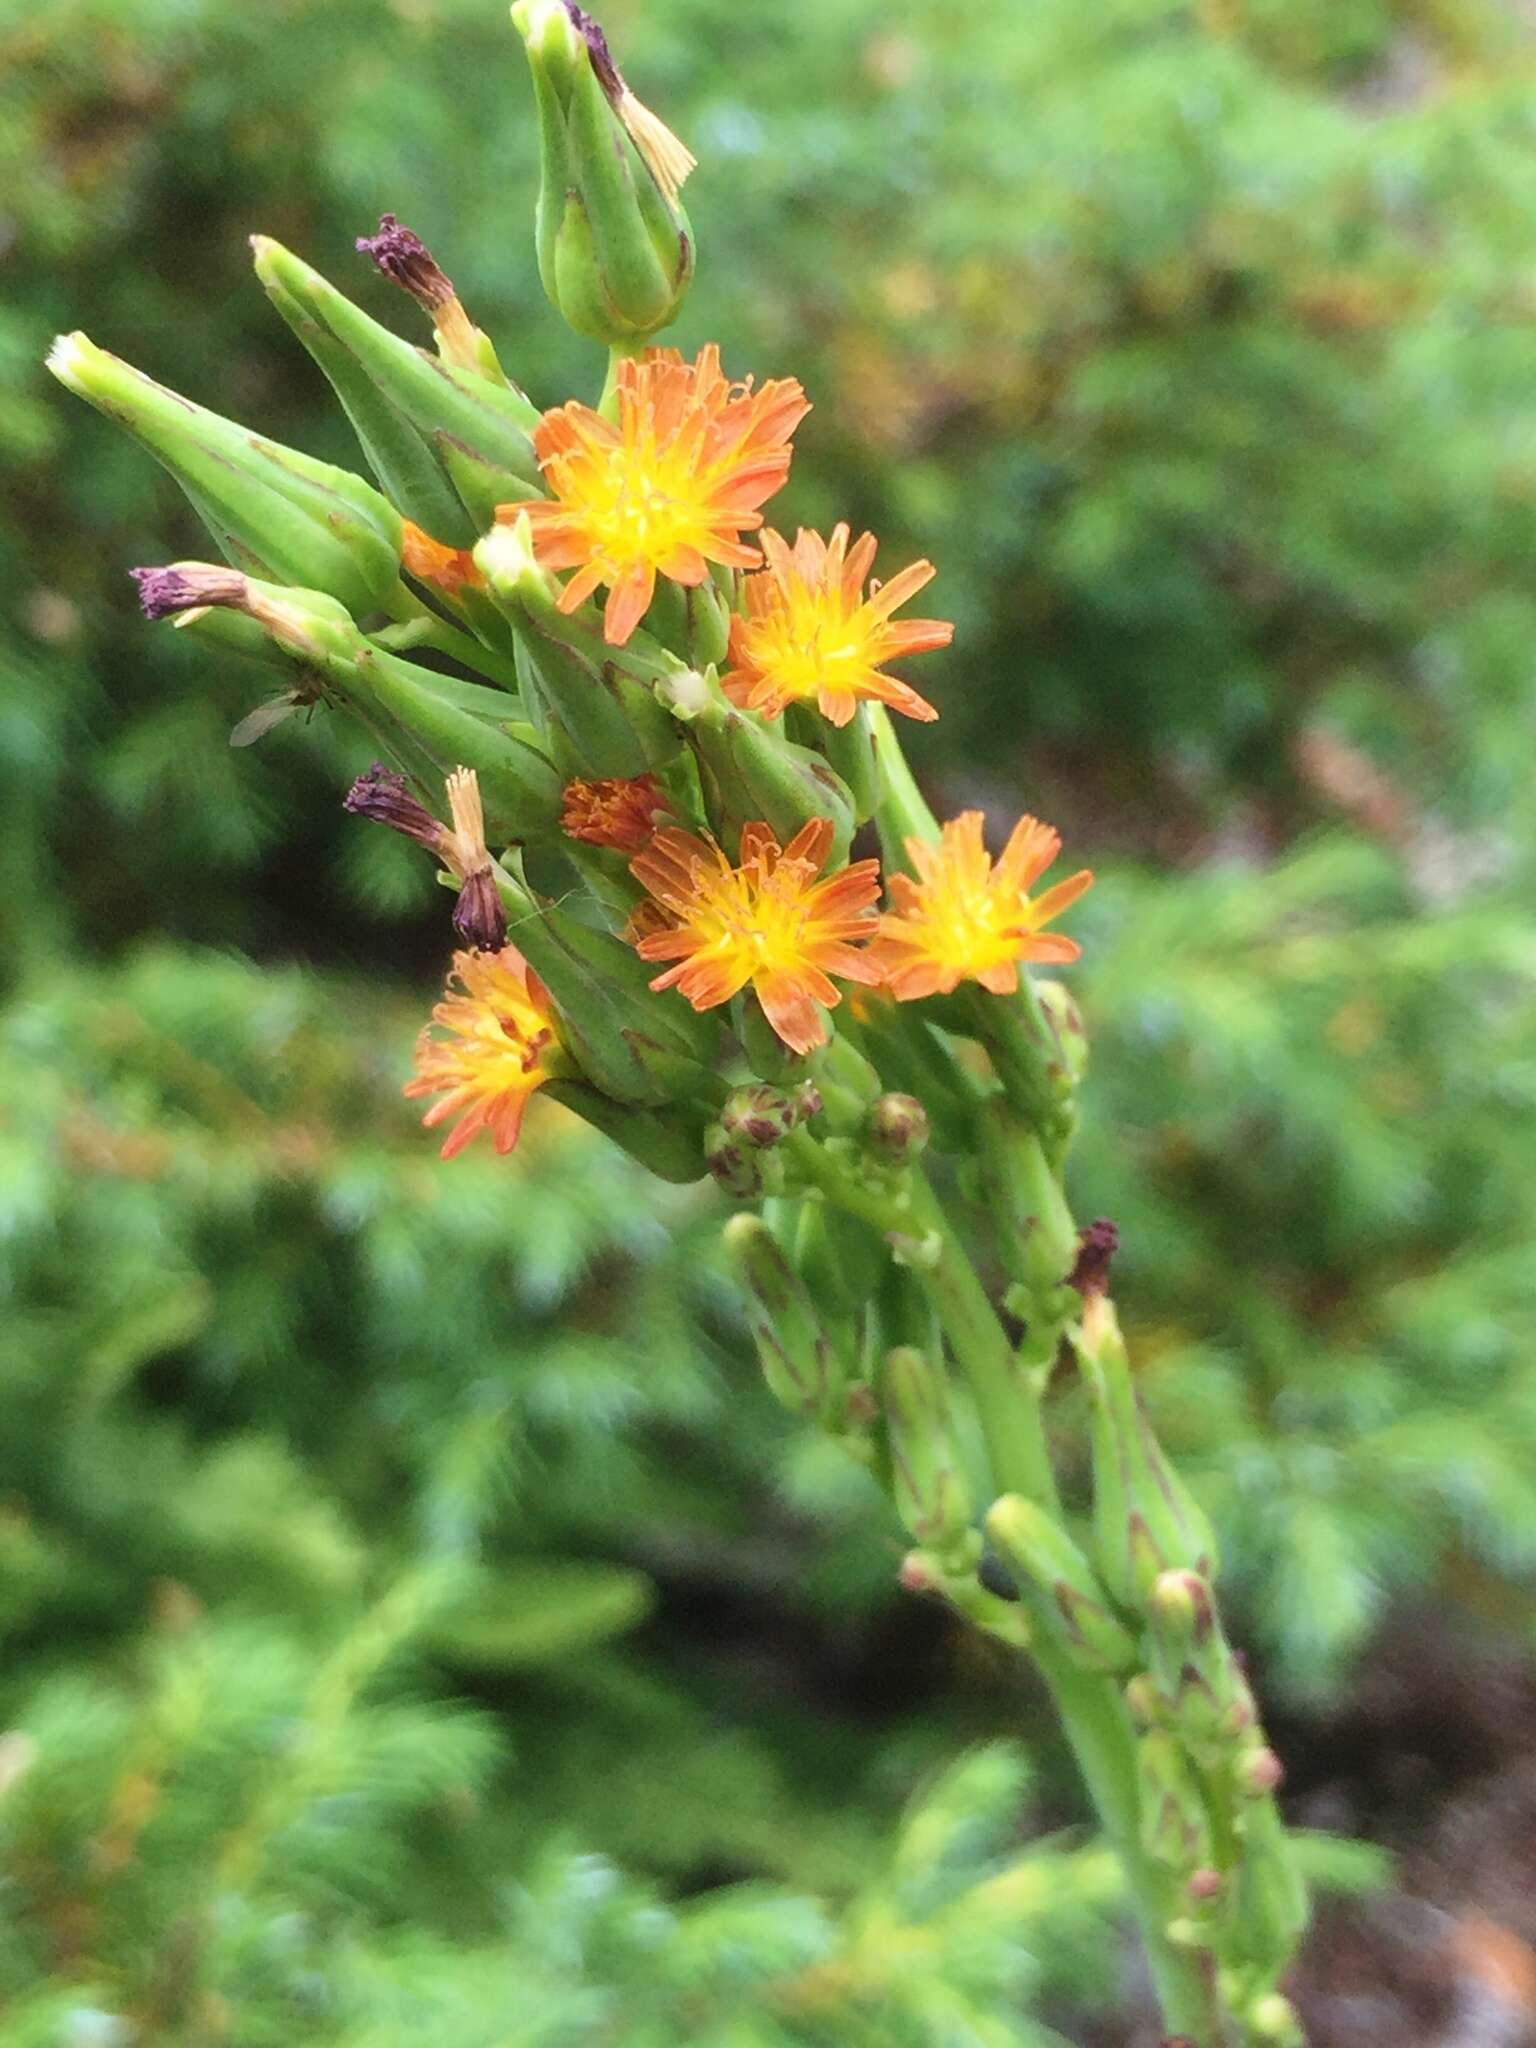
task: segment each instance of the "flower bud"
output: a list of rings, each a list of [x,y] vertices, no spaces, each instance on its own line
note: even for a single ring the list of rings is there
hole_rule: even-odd
[[[913,1096],[901,1093],[886,1093],[877,1098],[868,1111],[865,1132],[870,1147],[891,1165],[905,1166],[917,1159],[927,1147],[930,1135],[929,1119],[923,1104]]]
[[[633,779],[674,759],[682,749],[676,727],[635,666],[645,658],[641,647],[626,648],[623,660],[616,657],[595,627],[559,612],[550,578],[534,558],[528,522],[525,516],[513,524],[496,523],[473,551],[492,597],[518,634],[518,671],[543,716],[563,737],[571,771],[586,779]]]
[[[467,547],[491,523],[497,503],[536,495],[539,470],[530,437],[539,412],[519,391],[464,366],[440,361],[383,327],[284,246],[264,236],[252,237],[257,274],[273,303],[332,384],[383,491],[414,524],[451,547]]]
[[[809,1294],[767,1225],[758,1217],[743,1214],[733,1217],[724,1228],[725,1248],[747,1300],[749,1322],[767,1383],[777,1399],[792,1412],[806,1416],[820,1413],[835,1375],[832,1341]]]
[[[653,1174],[672,1183],[689,1184],[700,1180],[705,1170],[705,1141],[701,1117],[692,1104],[680,1103],[654,1109],[627,1108],[616,1103],[585,1082],[561,1079],[545,1083],[545,1092],[578,1115]]]
[[[1088,1040],[1076,1002],[1064,984],[1054,980],[1040,980],[1035,982],[1035,994],[1054,1034],[1064,1076],[1073,1087],[1080,1084],[1086,1071]]]
[[[864,1309],[876,1292],[889,1266],[889,1251],[883,1239],[870,1226],[820,1200],[802,1202],[794,1239],[793,1262],[815,1298],[839,1313],[851,1315]]]
[[[1070,1535],[1040,1507],[1016,1494],[995,1501],[986,1518],[986,1534],[1006,1563],[1036,1586],[1060,1619],[1069,1651],[1086,1668],[1124,1673],[1135,1669],[1139,1656],[1137,1640],[1113,1612],[1109,1595]]]
[[[533,80],[541,140],[541,178],[536,235],[540,276],[551,302],[575,330],[612,346],[641,340],[668,324],[679,311],[695,263],[692,233],[677,194],[694,161],[675,137],[629,93],[595,20],[580,7],[560,0],[516,0],[511,16],[525,42]]]
[[[1026,1316],[1035,1303],[1045,1310],[1055,1303],[1073,1266],[1078,1250],[1078,1233],[1057,1177],[1036,1134],[1000,1105],[981,1120],[985,1167],[1006,1268],[1027,1296]]]
[[[1178,1740],[1170,1733],[1154,1730],[1141,1736],[1136,1745],[1143,1850],[1152,1859],[1185,1876],[1212,1864],[1214,1857],[1209,1816],[1193,1771]]]
[[[1184,1568],[1214,1579],[1217,1547],[1209,1522],[1159,1445],[1132,1379],[1112,1304],[1106,1295],[1092,1294],[1084,1302],[1078,1352],[1092,1403],[1093,1509],[1098,1566],[1115,1600],[1125,1609],[1140,1609],[1160,1573]]]
[[[663,679],[658,685],[659,699],[683,725],[698,758],[712,824],[728,840],[734,840],[744,823],[766,821],[785,845],[811,818],[825,818],[835,826],[830,862],[835,866],[845,860],[854,828],[853,803],[847,787],[820,755],[785,738],[781,724],[770,724],[729,704],[712,673],[687,672]]]
[[[54,376],[136,437],[173,474],[229,561],[261,578],[323,592],[354,614],[384,607],[400,587],[401,519],[392,505],[361,478],[275,443],[184,399],[76,333],[57,338],[47,362]]]
[[[561,1038],[585,1077],[615,1101],[635,1107],[656,1107],[684,1099],[709,1099],[714,1083],[707,1069],[719,1044],[719,1022],[651,991],[648,968],[619,936],[584,922],[557,903],[540,901],[503,861],[497,879],[518,944],[548,990],[561,1015]]]
[[[720,1121],[726,1134],[734,1140],[761,1149],[776,1145],[811,1114],[820,1103],[813,1084],[805,1084],[790,1094],[765,1083],[753,1083],[734,1090],[722,1109]]]
[[[944,1560],[972,1533],[973,1502],[952,1424],[948,1386],[941,1366],[916,1346],[901,1345],[886,1353],[879,1385],[891,1456],[894,1499],[904,1524],[917,1542]]]
[[[1250,1696],[1217,1621],[1213,1596],[1207,1583],[1194,1572],[1178,1570],[1160,1573],[1145,1597],[1151,1672],[1168,1707],[1168,1721],[1199,1761],[1215,1767],[1233,1760],[1234,1739],[1252,1718]]]
[[[1247,2014],[1247,2024],[1258,2041],[1275,2044],[1275,2048],[1305,2048],[1305,2035],[1295,2008],[1280,1993],[1269,1993],[1254,2002]]]

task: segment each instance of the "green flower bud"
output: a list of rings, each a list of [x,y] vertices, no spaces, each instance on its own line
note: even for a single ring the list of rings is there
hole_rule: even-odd
[[[444,363],[383,327],[279,243],[260,235],[252,238],[257,273],[272,302],[331,382],[380,485],[393,503],[430,536],[452,547],[468,547],[492,521],[497,503],[537,496],[539,469],[530,438],[539,412],[519,391],[467,369]]]
[[[944,1559],[972,1535],[973,1501],[953,1429],[947,1383],[941,1366],[916,1346],[901,1345],[885,1354],[879,1386],[890,1448],[894,1497],[901,1520],[917,1542]]]
[[[534,558],[526,518],[513,525],[496,523],[475,549],[474,557],[492,596],[518,634],[518,666],[526,689],[545,717],[564,737],[570,771],[589,779],[632,778],[671,761],[682,748],[677,729],[636,666],[646,658],[638,646],[618,657],[592,625],[559,613],[552,581]]]
[[[917,1097],[902,1093],[887,1093],[878,1097],[869,1109],[864,1132],[871,1148],[892,1166],[908,1166],[921,1155],[929,1143],[930,1129],[927,1111]]]
[[[881,1237],[869,1226],[820,1200],[802,1202],[793,1245],[794,1263],[815,1298],[845,1315],[862,1310],[877,1290],[888,1266],[888,1251]]]
[[[386,607],[400,591],[401,525],[399,513],[359,477],[272,442],[177,395],[76,333],[58,338],[47,361],[55,377],[137,438],[175,477],[230,563],[268,581],[321,591],[355,614]]]
[[[695,1106],[684,1103],[653,1110],[624,1108],[586,1084],[569,1080],[547,1081],[544,1092],[571,1109],[649,1171],[670,1182],[687,1185],[700,1179],[705,1171],[703,1122]]]
[[[819,749],[849,790],[857,823],[863,824],[874,815],[879,802],[880,784],[879,760],[867,705],[860,703],[848,723],[840,727],[823,720]]]
[[[1059,1618],[1070,1654],[1086,1668],[1124,1673],[1135,1669],[1139,1655],[1136,1639],[1114,1613],[1109,1595],[1070,1535],[1036,1504],[1016,1495],[1007,1495],[995,1502],[985,1518],[987,1535],[1005,1562],[1037,1587]]]
[[[1152,1584],[1146,1602],[1151,1671],[1168,1706],[1169,1720],[1198,1760],[1212,1769],[1235,1764],[1239,1742],[1252,1728],[1256,1718],[1252,1696],[1222,1632],[1210,1587],[1200,1575],[1183,1569],[1161,1573]]]
[[[1025,1294],[1024,1314],[1033,1321],[1032,1311],[1051,1314],[1077,1259],[1079,1236],[1057,1174],[1053,1171],[1038,1137],[1005,1108],[997,1104],[981,1120],[984,1166],[1006,1269]]]
[[[1074,1087],[1080,1084],[1087,1069],[1088,1040],[1076,1002],[1064,984],[1053,980],[1040,980],[1035,983],[1035,993],[1054,1033],[1065,1078]]]
[[[718,1100],[721,1092],[708,1068],[720,1041],[719,1022],[653,992],[648,985],[649,970],[629,946],[612,933],[587,924],[557,904],[540,901],[503,862],[497,876],[514,940],[545,984],[561,1014],[561,1037],[584,1076],[606,1095],[627,1106],[656,1107],[686,1098],[702,1102]]]
[[[1269,1993],[1254,2002],[1247,2012],[1247,2023],[1254,2036],[1261,2042],[1276,2044],[1276,2048],[1305,2048],[1305,2035],[1295,2008],[1280,1993]]]
[[[1093,1407],[1092,1452],[1097,1563],[1114,1598],[1124,1609],[1140,1609],[1160,1572],[1187,1568],[1211,1580],[1216,1574],[1216,1544],[1209,1522],[1159,1445],[1133,1382],[1112,1304],[1104,1294],[1093,1293],[1084,1302],[1078,1352]]]
[[[1242,1856],[1238,1868],[1230,1922],[1229,1944],[1235,1958],[1245,1960],[1258,1972],[1261,1982],[1272,1984],[1289,1962],[1309,1920],[1309,1905],[1305,1884],[1297,1868],[1293,1848],[1272,1798],[1246,1808],[1242,1824]],[[1269,2038],[1286,2040],[1284,2033]]]
[[[1185,1876],[1212,1864],[1214,1858],[1209,1815],[1193,1772],[1179,1741],[1170,1733],[1154,1730],[1141,1736],[1136,1745],[1143,1850],[1150,1858]]]
[[[734,1140],[760,1149],[774,1146],[820,1107],[814,1084],[804,1084],[790,1094],[765,1083],[754,1083],[734,1090],[725,1103],[720,1120],[725,1133]]]
[[[836,1374],[832,1341],[810,1295],[767,1225],[758,1217],[743,1214],[733,1217],[724,1228],[725,1248],[747,1300],[748,1319],[767,1383],[777,1399],[794,1413],[810,1417],[821,1412]]]
[[[788,740],[780,727],[730,705],[713,674],[688,671],[663,679],[657,686],[661,701],[683,725],[698,757],[712,822],[727,841],[734,841],[744,823],[765,821],[785,845],[811,818],[826,818],[834,824],[834,840],[829,862],[835,867],[846,858],[854,827],[853,801],[847,788],[821,756]]]
[[[540,128],[541,178],[536,237],[540,276],[551,302],[576,331],[611,345],[641,341],[676,318],[693,271],[693,236],[677,193],[694,161],[673,135],[629,93],[597,24],[583,9],[554,0],[516,0],[511,15],[527,46]]]

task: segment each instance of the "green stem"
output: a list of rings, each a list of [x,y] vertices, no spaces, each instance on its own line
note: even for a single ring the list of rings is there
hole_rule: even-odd
[[[1224,2034],[1211,1957],[1170,1942],[1165,1929],[1179,1911],[1174,1884],[1166,1872],[1146,1856],[1141,1846],[1134,1730],[1115,1680],[1076,1665],[1037,1611],[1038,1626],[1030,1650],[1049,1687],[1067,1739],[1104,1830],[1121,1863],[1167,2030],[1198,2048],[1223,2048]]]
[[[969,1383],[988,1443],[996,1489],[1017,1491],[1059,1514],[1059,1502],[1046,1444],[1038,1394],[1019,1373],[1008,1336],[946,1214],[925,1177],[914,1168],[905,1204],[858,1179],[802,1130],[785,1140],[785,1154],[833,1203],[866,1222],[887,1237],[911,1242],[911,1266],[940,1320],[952,1350]]]

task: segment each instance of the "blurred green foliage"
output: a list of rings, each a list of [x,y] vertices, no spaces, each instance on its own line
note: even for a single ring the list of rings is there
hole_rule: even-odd
[[[1077,1847],[1017,1851],[1018,1766],[986,1749],[899,1824],[911,1788],[964,1740],[1019,1718],[1004,1666],[892,1593],[896,1543],[863,1479],[758,1392],[710,1255],[715,1214],[704,1192],[658,1188],[540,1106],[519,1161],[439,1163],[397,1093],[445,948],[444,903],[410,848],[342,817],[338,794],[367,750],[322,716],[232,752],[226,735],[268,687],[141,625],[124,567],[204,550],[170,481],[36,368],[54,330],[76,326],[197,398],[332,460],[357,460],[324,386],[248,276],[245,236],[274,233],[406,333],[416,316],[351,251],[385,208],[417,227],[540,401],[593,390],[601,366],[544,308],[532,263],[534,135],[516,41],[489,0],[58,0],[44,11],[0,0],[0,593],[14,628],[0,656],[0,917],[21,977],[0,1063],[0,1238],[7,1334],[0,1515],[4,1631],[0,1995],[16,2043],[486,2042],[1020,2044],[1046,2038],[1023,2010],[1113,1991],[1103,1864]],[[1073,1198],[1123,1225],[1124,1300],[1160,1419],[1220,1521],[1240,1620],[1272,1693],[1327,1701],[1393,1601],[1445,1584],[1524,1635],[1536,1546],[1536,1195],[1525,1163],[1536,1084],[1530,728],[1536,720],[1536,412],[1528,393],[1536,215],[1536,60],[1529,23],[1493,0],[1038,0],[1028,8],[619,1],[604,18],[633,82],[695,148],[700,277],[677,340],[722,339],[732,369],[801,375],[813,399],[782,518],[870,523],[888,568],[930,554],[957,642],[923,677],[945,717],[913,750],[939,797],[1049,815],[1106,874],[1079,917],[1094,1065]],[[1053,1416],[1065,1465],[1081,1432],[1065,1394]]]

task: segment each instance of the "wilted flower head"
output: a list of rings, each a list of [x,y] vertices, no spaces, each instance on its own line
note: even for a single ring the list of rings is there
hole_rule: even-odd
[[[761,556],[739,537],[761,525],[760,507],[783,484],[791,462],[790,436],[810,408],[796,379],[770,380],[755,392],[750,380],[729,384],[720,370],[718,350],[709,344],[691,365],[670,349],[619,365],[616,423],[575,400],[545,414],[533,440],[550,497],[500,506],[497,517],[509,521],[526,512],[537,558],[546,569],[574,569],[560,597],[561,610],[571,612],[601,586],[608,588],[603,629],[609,644],[624,645],[651,602],[658,573],[688,587],[704,582],[710,564],[756,568]]]
[[[593,780],[572,779],[564,788],[561,828],[567,835],[582,842],[632,853],[643,851],[655,836],[657,812],[670,815],[670,803],[660,783],[649,774],[636,777]]]
[[[911,838],[906,847],[919,879],[896,874],[889,878],[894,910],[881,917],[874,951],[893,994],[903,1001],[952,991],[961,980],[976,980],[993,993],[1012,993],[1017,987],[1020,961],[1071,962],[1081,951],[1074,940],[1041,929],[1089,888],[1093,875],[1083,870],[1031,899],[1028,888],[1056,859],[1062,845],[1057,831],[1028,815],[1018,822],[995,866],[985,850],[982,813],[969,810],[945,824],[938,845]]]
[[[444,1159],[453,1157],[484,1129],[491,1133],[497,1152],[505,1155],[515,1145],[529,1098],[539,1087],[565,1070],[546,989],[515,948],[508,945],[495,954],[469,951],[455,953],[444,999],[435,1006],[432,1020],[443,1036],[424,1029],[416,1049],[416,1077],[404,1087],[407,1098],[441,1095],[422,1118],[430,1129],[452,1117],[458,1118],[441,1148]]]
[[[827,1040],[823,1011],[841,1000],[830,975],[861,982],[875,982],[880,970],[855,945],[874,930],[873,908],[879,892],[878,863],[865,859],[818,881],[831,849],[834,829],[827,820],[813,819],[782,849],[765,823],[747,824],[741,833],[740,866],[733,867],[720,846],[676,828],[664,828],[629,869],[670,917],[669,926],[636,937],[636,949],[645,960],[678,962],[650,984],[658,990],[676,986],[697,1011],[715,1007],[750,984],[772,1029],[790,1049],[805,1054]]]
[[[878,545],[867,532],[849,550],[849,526],[839,522],[829,540],[801,528],[791,549],[779,534],[767,528],[761,537],[767,567],[745,582],[746,614],[730,620],[730,671],[722,678],[724,690],[735,702],[774,718],[795,702],[813,702],[830,722],[841,727],[851,720],[860,701],[880,701],[914,719],[933,720],[938,712],[904,682],[880,672],[885,662],[949,644],[954,630],[949,622],[926,619],[893,622],[891,614],[926,585],[936,572],[926,559],[912,564],[886,583],[863,593]]]

